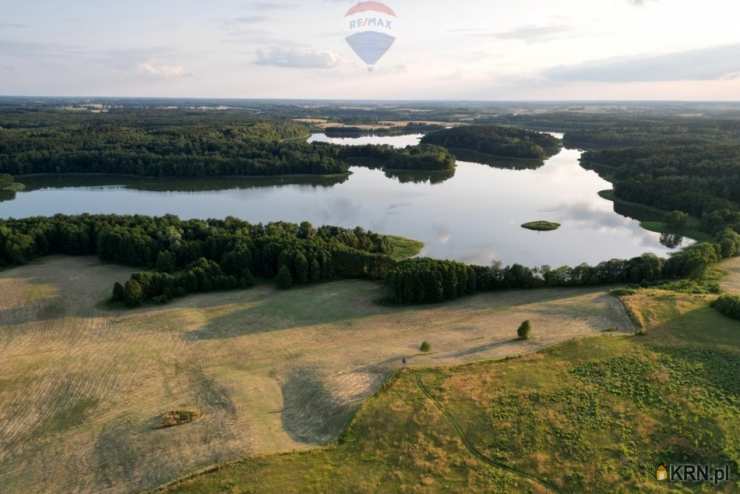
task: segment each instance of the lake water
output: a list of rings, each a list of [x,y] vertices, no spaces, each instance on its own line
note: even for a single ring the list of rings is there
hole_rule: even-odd
[[[579,166],[580,151],[564,150],[537,169],[520,170],[498,169],[487,165],[459,162],[454,177],[405,175],[388,177],[383,171],[354,167],[349,178],[214,179],[210,180],[127,179],[118,177],[80,177],[24,178],[28,190],[0,203],[0,218],[56,214],[105,213],[160,215],[175,214],[183,218],[219,218],[234,216],[255,223],[277,221],[299,222],[307,220],[316,225],[327,224],[349,227],[360,226],[378,232],[415,238],[425,243],[424,255],[481,264],[499,261],[508,264],[516,262],[531,266],[593,263],[614,258],[626,258],[648,252],[664,255],[673,250],[661,244],[661,236],[641,228],[638,222],[614,212],[612,203],[599,197],[597,191],[612,188],[609,183]],[[380,143],[403,146],[417,143],[421,135],[384,137],[334,138],[316,134],[312,139],[342,144],[363,143]],[[542,219],[563,223],[561,229],[553,232],[533,232],[520,228],[522,223]]]

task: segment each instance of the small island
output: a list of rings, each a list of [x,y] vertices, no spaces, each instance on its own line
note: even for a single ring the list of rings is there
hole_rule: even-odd
[[[561,225],[560,223],[553,222],[541,220],[535,221],[526,223],[522,225],[522,228],[535,231],[553,231],[559,229]]]

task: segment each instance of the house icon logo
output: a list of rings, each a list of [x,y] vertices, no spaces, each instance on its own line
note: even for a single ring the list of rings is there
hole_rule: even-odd
[[[657,467],[656,473],[656,477],[657,481],[667,481],[668,479],[668,470],[665,464],[662,464]]]

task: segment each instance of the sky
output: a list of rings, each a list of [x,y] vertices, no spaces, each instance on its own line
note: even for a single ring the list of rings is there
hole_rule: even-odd
[[[385,0],[395,14],[387,33],[395,38],[393,45],[371,71],[344,39],[350,34],[348,10],[358,2],[342,0],[129,0],[120,3],[95,0],[0,0],[0,95],[246,98],[408,99],[483,100],[740,100],[740,3],[735,0],[520,0]],[[358,17],[376,16],[369,10]]]

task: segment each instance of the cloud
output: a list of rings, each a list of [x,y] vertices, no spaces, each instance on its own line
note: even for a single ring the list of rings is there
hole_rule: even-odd
[[[256,65],[288,68],[311,69],[329,69],[337,66],[339,62],[339,57],[331,51],[318,51],[306,48],[284,48],[274,47],[264,50],[257,50],[257,58],[255,62]]]
[[[719,80],[733,77],[740,72],[740,45],[728,45],[661,55],[626,57],[598,60],[576,65],[554,67],[545,71],[543,75],[547,80],[557,82],[642,82]]]
[[[11,57],[26,58],[30,57],[37,58],[47,58],[58,59],[64,57],[84,56],[91,52],[87,47],[62,44],[53,44],[7,40],[0,39],[0,57]]]
[[[482,36],[489,36],[498,39],[523,41],[530,44],[535,43],[551,41],[560,37],[573,31],[571,27],[563,25],[541,26],[530,25],[528,26],[523,26],[513,30],[499,33],[483,34],[479,34]]]
[[[166,80],[176,80],[191,76],[192,74],[187,73],[185,69],[182,65],[157,63],[152,61],[148,61],[138,65],[138,70],[144,74],[156,78]]]
[[[259,23],[267,20],[268,17],[261,15],[251,15],[249,16],[242,16],[231,19],[230,23],[231,22],[238,25],[253,24]]]
[[[258,1],[253,4],[252,8],[258,11],[277,11],[293,9],[298,7],[298,5],[294,3],[287,3],[275,1]]]

